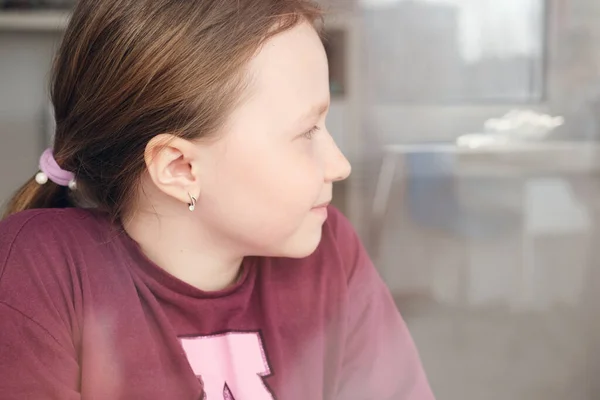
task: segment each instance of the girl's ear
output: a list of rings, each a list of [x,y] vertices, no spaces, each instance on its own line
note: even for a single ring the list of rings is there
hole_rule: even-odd
[[[190,203],[190,195],[197,199],[201,188],[198,157],[199,159],[199,152],[194,144],[187,140],[168,134],[161,134],[150,140],[145,149],[144,157],[148,172],[151,179],[158,189],[170,196],[184,203]]]

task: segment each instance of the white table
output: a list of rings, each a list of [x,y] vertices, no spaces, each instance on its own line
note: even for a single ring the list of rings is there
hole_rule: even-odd
[[[595,143],[579,142],[555,142],[520,143],[491,147],[470,148],[457,146],[453,144],[426,143],[389,145],[384,147],[384,155],[377,181],[374,200],[372,205],[370,226],[371,251],[378,262],[380,241],[390,200],[390,194],[398,173],[402,171],[406,155],[422,153],[431,153],[454,156],[453,170],[444,172],[462,177],[516,177],[561,174],[589,174],[600,170],[600,145]],[[534,179],[524,181],[523,188],[518,195],[524,216],[522,226],[523,233],[522,257],[523,263],[518,284],[520,295],[518,301],[526,303],[531,300],[536,273],[533,241],[537,235],[550,234],[570,234],[580,232],[590,228],[590,217],[586,214],[585,207],[580,207],[570,194],[568,184],[562,185],[559,179],[544,178]],[[545,196],[551,199],[544,207],[537,207]],[[550,218],[556,211],[562,215],[562,219]]]

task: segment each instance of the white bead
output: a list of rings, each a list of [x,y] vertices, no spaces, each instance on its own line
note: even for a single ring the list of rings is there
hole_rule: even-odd
[[[188,210],[193,212],[195,210],[195,206],[194,204],[190,204],[188,208],[190,209]]]
[[[76,190],[77,187],[76,182],[75,180],[71,180],[68,185],[69,189],[72,190]]]
[[[38,184],[42,185],[48,182],[48,178],[46,174],[42,172],[40,172],[36,174],[35,179]]]

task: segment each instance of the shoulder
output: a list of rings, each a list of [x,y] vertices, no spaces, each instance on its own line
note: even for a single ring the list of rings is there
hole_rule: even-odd
[[[371,268],[370,260],[354,228],[345,215],[333,206],[328,206],[328,216],[322,227],[322,236],[319,244],[313,253],[303,258],[282,258],[276,257],[258,258],[272,267],[270,271],[280,277],[274,281],[285,281],[289,280],[295,283],[299,281],[308,282],[318,282],[336,285],[340,284],[346,289],[358,271]],[[265,268],[261,268],[264,273]]]
[[[372,268],[370,259],[360,239],[351,223],[344,214],[331,205],[328,209],[328,218],[323,227],[323,234],[321,242],[315,253],[315,256],[329,255],[337,260],[347,280],[350,281],[361,269]]]
[[[328,206],[328,217],[323,227],[323,235],[320,247],[330,248],[334,248],[339,252],[344,253],[348,251],[356,250],[355,246],[360,244],[359,240],[354,228],[351,223],[343,213],[333,206]]]
[[[9,292],[15,293],[17,287],[33,283],[34,278],[40,280],[40,284],[47,286],[49,279],[67,279],[76,272],[72,269],[81,254],[97,248],[101,240],[106,241],[110,227],[108,220],[98,213],[88,210],[71,208],[69,209],[39,209],[26,211],[12,215],[0,222],[0,294],[2,298]]]
[[[0,222],[0,232],[3,234],[13,229],[21,230],[21,228],[31,225],[40,227],[50,222],[56,225],[57,222],[65,223],[69,225],[79,225],[87,221],[104,219],[104,214],[91,209],[73,208],[43,208],[41,209],[33,209],[20,212],[9,216]]]
[[[81,235],[94,235],[107,230],[109,223],[104,215],[91,210],[72,208],[64,209],[37,209],[24,211],[10,216],[0,222],[0,254],[5,250],[28,243],[32,243],[41,239],[42,245],[50,242],[63,241],[68,241],[74,238],[81,238]],[[2,260],[2,256],[0,256],[0,264]]]
[[[335,232],[339,231],[348,233],[352,234],[354,230],[350,222],[344,214],[340,210],[335,207],[330,205],[328,208],[328,217],[324,225],[325,230],[331,230]]]

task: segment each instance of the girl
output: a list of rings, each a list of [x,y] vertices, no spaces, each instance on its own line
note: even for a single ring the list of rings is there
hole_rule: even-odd
[[[329,205],[333,182],[346,178],[351,169],[324,126],[329,100],[327,59],[315,26],[320,10],[308,0],[83,0],[76,6],[55,64],[51,93],[57,122],[55,145],[40,157],[40,172],[21,188],[9,204],[0,229],[0,389],[3,399],[169,399],[184,400],[359,399],[430,400],[432,396],[411,338],[389,294],[347,220]]]

